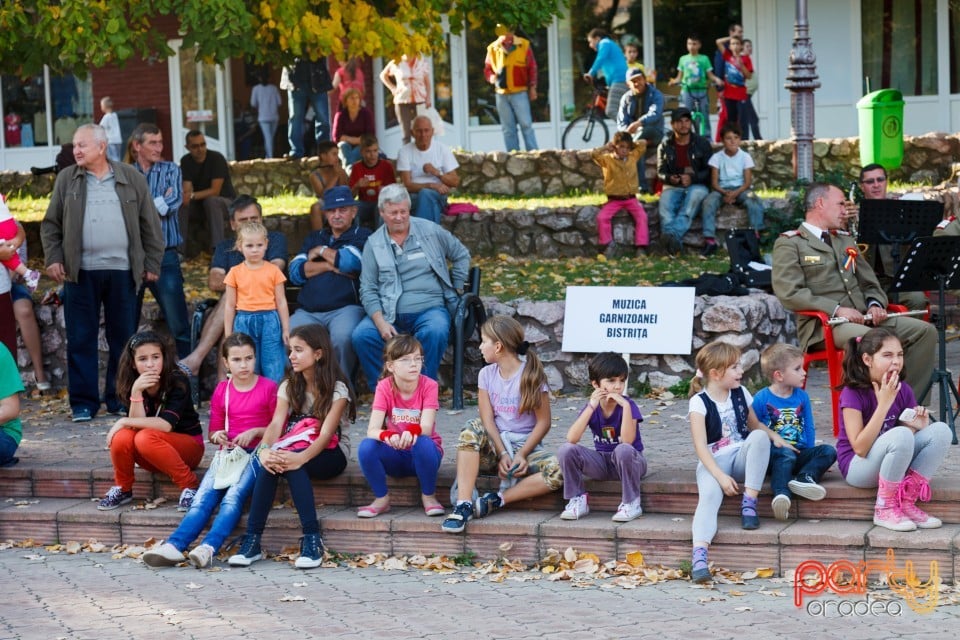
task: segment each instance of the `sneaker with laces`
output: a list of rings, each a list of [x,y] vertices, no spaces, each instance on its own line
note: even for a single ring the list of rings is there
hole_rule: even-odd
[[[203,569],[212,566],[215,554],[215,550],[211,545],[205,544],[200,544],[188,553],[188,558],[191,564],[198,569]]]
[[[306,534],[300,538],[300,552],[299,556],[296,560],[294,566],[300,569],[309,569],[319,567],[322,561],[323,553],[323,545],[321,537],[319,533],[313,534]]]
[[[826,489],[820,485],[808,474],[800,474],[795,479],[788,481],[788,487],[792,493],[801,497],[814,501],[819,501],[826,497]]]
[[[116,509],[124,504],[130,503],[133,499],[133,495],[132,491],[123,491],[120,486],[113,486],[108,491],[105,497],[99,503],[97,509],[103,511]]]
[[[444,519],[441,525],[442,531],[449,533],[461,533],[465,528],[467,522],[474,516],[474,506],[469,502],[461,502],[456,505],[453,512]]]
[[[148,566],[155,568],[176,566],[184,561],[183,553],[169,542],[165,542],[155,546],[143,553],[141,557],[142,561]]]
[[[260,560],[263,556],[260,542],[261,538],[261,534],[246,534],[243,539],[239,552],[228,559],[228,565],[233,566],[248,567],[254,562]]]
[[[621,503],[618,508],[617,512],[613,515],[612,520],[615,522],[630,522],[643,514],[640,497],[629,503]]]
[[[585,493],[570,499],[560,517],[565,520],[576,520],[589,514],[588,498],[588,494]]]
[[[502,501],[497,492],[489,492],[476,499],[474,506],[474,514],[476,518],[482,518],[499,509],[503,506]]]
[[[790,498],[784,494],[778,494],[773,499],[771,504],[775,519],[783,521],[788,519],[791,503]]]
[[[177,510],[180,512],[185,512],[189,510],[197,491],[196,489],[186,488],[181,493],[178,504]]]
[[[32,294],[37,288],[41,275],[38,271],[30,269],[29,268],[23,276],[24,284],[28,289]]]

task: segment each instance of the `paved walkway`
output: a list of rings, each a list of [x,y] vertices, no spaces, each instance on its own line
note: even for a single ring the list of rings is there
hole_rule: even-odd
[[[0,550],[0,584],[7,585],[0,613],[0,639],[126,640],[130,638],[175,639],[351,638],[405,640],[541,638],[568,640],[699,638],[742,640],[757,637],[843,637],[850,640],[886,638],[947,637],[960,612],[949,593],[932,613],[918,614],[898,600],[879,600],[871,593],[872,613],[867,613],[866,598],[817,597],[797,609],[788,581],[755,580],[706,588],[678,580],[625,590],[607,580],[596,583],[551,582],[539,572],[512,573],[500,584],[468,572],[441,575],[433,572],[335,568],[299,572],[286,563],[262,561],[250,568],[200,571],[189,568],[151,570],[132,559],[111,559],[108,554],[55,555],[43,550]]]

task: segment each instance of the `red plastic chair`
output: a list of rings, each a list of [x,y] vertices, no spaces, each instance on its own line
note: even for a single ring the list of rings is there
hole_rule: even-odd
[[[831,398],[833,423],[833,432],[835,437],[839,435],[839,392],[842,376],[842,361],[844,353],[843,349],[835,346],[832,334],[832,327],[829,323],[830,317],[825,313],[818,311],[808,311],[804,310],[795,312],[799,315],[816,318],[820,321],[823,334],[824,348],[819,350],[809,350],[804,354],[803,365],[804,370],[808,372],[810,364],[816,362],[825,362],[827,367]],[[907,311],[907,307],[896,304],[888,304],[888,312],[902,312]]]

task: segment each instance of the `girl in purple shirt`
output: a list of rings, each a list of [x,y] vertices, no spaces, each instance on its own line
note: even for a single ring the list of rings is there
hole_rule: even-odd
[[[872,329],[861,337],[851,338],[847,345],[843,363],[842,389],[839,402],[841,413],[837,451],[838,467],[848,483],[858,488],[878,488],[873,524],[897,531],[910,531],[918,528],[936,528],[941,526],[941,520],[927,514],[915,505],[917,500],[928,501],[931,495],[929,480],[942,463],[951,439],[950,428],[943,422],[931,423],[927,408],[919,405],[910,386],[903,381],[903,348],[895,333],[883,327]]]

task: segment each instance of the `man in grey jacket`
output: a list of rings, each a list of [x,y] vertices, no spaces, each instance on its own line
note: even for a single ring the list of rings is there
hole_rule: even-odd
[[[380,192],[378,205],[384,224],[369,237],[363,251],[360,281],[360,299],[367,315],[353,331],[352,341],[371,391],[375,389],[382,366],[382,353],[385,342],[397,334],[406,333],[414,335],[423,346],[423,373],[436,380],[441,359],[448,342],[451,319],[469,270],[470,254],[464,245],[449,232],[431,221],[410,217],[410,196],[401,184],[385,186]]]
[[[157,281],[165,246],[158,215],[146,180],[133,166],[109,161],[106,155],[107,137],[103,127],[87,123],[78,128],[73,137],[75,166],[59,172],[41,228],[47,274],[58,283],[64,283],[63,298],[67,340],[69,398],[74,422],[86,422],[95,416],[100,407],[98,364],[98,340],[101,306],[103,310],[109,353],[104,398],[108,413],[119,414],[124,409],[114,391],[118,360],[126,342],[137,329],[137,292],[142,283]]]

